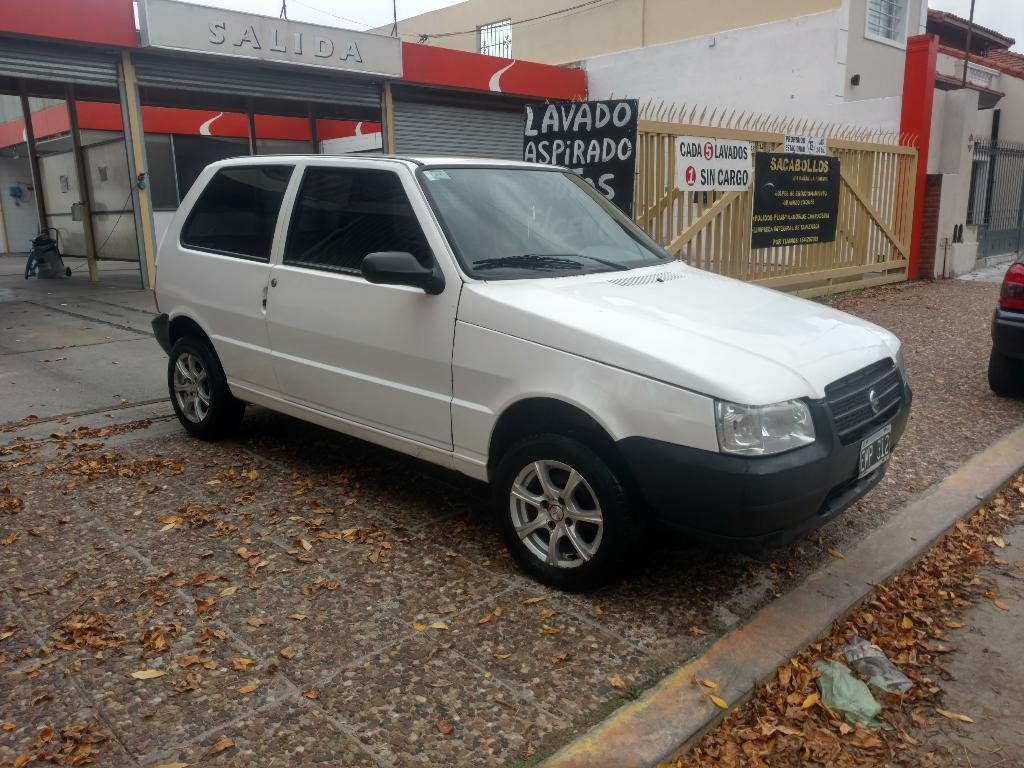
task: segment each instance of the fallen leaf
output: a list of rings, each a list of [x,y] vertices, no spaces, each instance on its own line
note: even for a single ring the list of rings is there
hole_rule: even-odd
[[[263,626],[269,623],[267,620],[259,617],[255,617],[246,619],[246,623],[254,627],[258,627]]]
[[[902,629],[907,630],[911,629],[915,626],[913,622],[908,616],[904,616],[901,621],[900,625]]]
[[[416,632],[422,632],[426,629],[426,625],[422,623],[418,622],[412,622],[412,626]]]
[[[433,629],[445,631],[449,629],[449,625],[443,621],[435,621],[429,626]]]
[[[252,693],[260,687],[258,683],[251,683],[240,687],[236,689],[239,693],[246,694]]]
[[[706,679],[702,679],[698,681],[701,685],[705,687],[715,691],[719,690],[720,686],[719,684],[711,680]]]
[[[626,683],[619,677],[615,676],[611,676],[607,678],[608,683],[614,688],[619,689],[626,689]]]
[[[308,699],[314,700],[319,698],[319,691],[315,688],[310,687],[302,692],[302,696]]]
[[[974,723],[975,721],[970,717],[966,715],[946,710],[940,708],[936,708],[936,712],[946,718],[966,723]]]
[[[151,768],[187,768],[190,764],[182,762],[173,762],[171,763],[163,763],[152,766]]]
[[[15,630],[11,630],[0,633],[0,641],[6,640],[11,637],[15,634]]]
[[[993,603],[996,607],[1004,611],[1010,611],[1009,606],[1003,601],[998,599],[994,599]]]
[[[235,670],[244,671],[254,663],[252,659],[245,657],[236,657],[232,659],[232,666]]]
[[[841,552],[835,549],[831,548],[827,550],[830,555],[838,559],[845,559],[845,555]]]
[[[288,616],[289,619],[296,621],[302,621],[308,618],[306,614],[295,613]]]
[[[988,540],[995,545],[1001,549],[1005,548],[1006,546],[1005,540],[1001,537],[997,536],[989,536]]]
[[[526,605],[536,604],[542,602],[547,598],[543,597],[532,597],[523,600],[522,603]]]
[[[216,755],[236,745],[233,740],[226,736],[222,736],[206,753],[206,755]]]
[[[818,703],[819,699],[819,694],[815,692],[808,695],[804,700],[800,706],[804,709],[808,709]]]
[[[293,650],[289,649],[285,648],[287,649],[283,649],[278,653],[281,657],[287,660],[291,660],[297,653]]]
[[[728,705],[726,701],[718,696],[713,694],[709,694],[709,698],[715,705],[721,709],[728,709]]]
[[[142,680],[157,678],[166,675],[166,672],[161,670],[147,669],[136,671],[131,673],[131,677],[135,679]]]
[[[544,624],[542,627],[542,631],[547,634],[559,634],[562,630],[558,627],[552,626]]]
[[[436,727],[439,732],[443,735],[447,735],[453,732],[454,726],[447,722],[439,719],[436,723]]]
[[[233,586],[226,587],[219,592],[220,596],[225,597],[233,595],[237,591],[238,587],[233,585]]]

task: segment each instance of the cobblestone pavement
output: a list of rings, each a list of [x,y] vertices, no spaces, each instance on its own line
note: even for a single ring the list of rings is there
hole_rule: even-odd
[[[101,766],[211,765],[316,766],[514,765],[541,756],[693,656],[823,561],[829,548],[843,549],[907,500],[1022,420],[1024,404],[993,397],[985,384],[989,321],[998,285],[952,281],[877,290],[840,301],[843,308],[888,326],[904,339],[916,399],[911,422],[886,481],[856,508],[811,539],[755,558],[710,552],[678,537],[660,536],[630,579],[589,596],[569,596],[539,586],[517,573],[486,517],[487,489],[459,475],[268,412],[252,408],[237,439],[212,445],[187,438],[160,403],[6,428],[0,440],[0,766],[27,754],[56,753],[69,765],[91,756]]]

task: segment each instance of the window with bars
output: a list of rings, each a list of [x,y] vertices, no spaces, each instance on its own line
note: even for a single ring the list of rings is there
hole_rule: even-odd
[[[901,45],[905,44],[906,36],[908,0],[867,0],[867,7],[865,36],[870,39]]]
[[[512,58],[512,28],[511,19],[505,19],[482,25],[478,28],[478,35],[479,53],[504,58]]]

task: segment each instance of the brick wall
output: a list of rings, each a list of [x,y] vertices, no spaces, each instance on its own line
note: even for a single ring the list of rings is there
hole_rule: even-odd
[[[926,178],[922,214],[923,219],[922,224],[919,260],[919,277],[926,279],[931,279],[935,277],[935,263],[938,235],[938,225],[942,178],[942,174],[928,174]]]

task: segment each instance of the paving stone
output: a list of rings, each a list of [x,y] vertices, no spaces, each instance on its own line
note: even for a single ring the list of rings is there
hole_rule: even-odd
[[[265,768],[377,768],[377,764],[367,752],[308,701],[293,699],[257,712],[227,726],[200,742],[162,756],[161,762],[178,761],[192,765],[228,768],[249,768],[255,764]],[[214,755],[207,754],[223,738],[231,739],[233,746]]]
[[[520,690],[526,691],[547,710],[571,720],[577,720],[599,710],[611,699],[618,697],[627,689],[648,684],[666,666],[579,617],[569,602],[546,598],[541,602],[525,602],[537,599],[533,591],[515,589],[502,595],[474,613],[462,615],[449,632],[454,648],[497,678]]]
[[[319,700],[328,713],[352,722],[361,740],[385,761],[397,766],[501,766],[510,758],[528,756],[548,732],[567,726],[567,722],[539,709],[454,653],[426,637],[416,637],[393,646],[361,664],[342,671],[332,683],[319,687]]]

